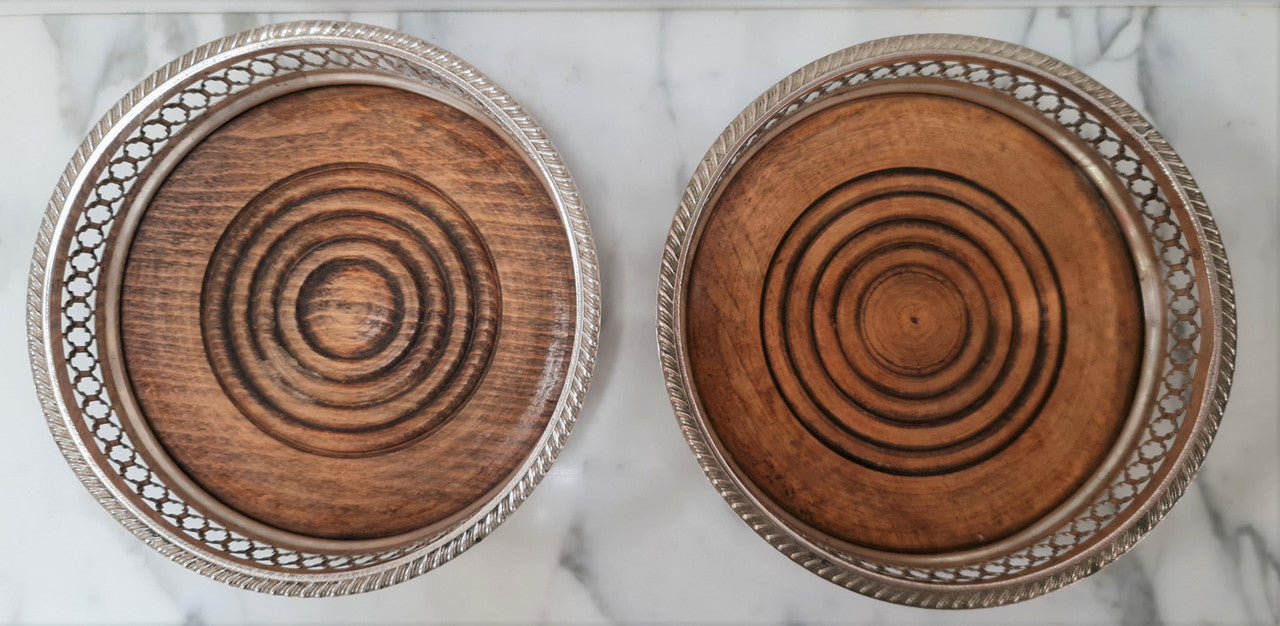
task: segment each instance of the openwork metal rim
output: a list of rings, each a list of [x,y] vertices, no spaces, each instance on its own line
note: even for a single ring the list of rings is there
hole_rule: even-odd
[[[1229,267],[1219,232],[1202,195],[1181,159],[1150,123],[1114,93],[1071,66],[1022,46],[976,37],[931,34],[886,38],[851,47],[820,59],[794,72],[751,103],[721,134],[696,169],[678,207],[664,248],[658,288],[657,333],[661,362],[670,400],[685,439],[714,488],[750,527],[779,551],[810,571],[842,587],[890,602],[929,608],[975,608],[1010,604],[1046,593],[1090,575],[1131,548],[1168,512],[1197,473],[1220,423],[1231,384],[1236,347],[1236,314]],[[699,405],[684,344],[683,303],[686,271],[705,209],[732,174],[734,164],[773,128],[808,106],[870,82],[925,78],[950,79],[990,89],[1036,110],[1098,152],[1129,191],[1156,250],[1169,321],[1158,386],[1164,395],[1158,400],[1128,461],[1113,473],[1099,500],[1085,503],[1071,521],[1032,544],[996,558],[974,556],[968,562],[940,559],[936,566],[875,561],[843,552],[794,528],[751,493],[723,452]]]
[[[448,52],[413,37],[370,25],[328,21],[304,21],[260,27],[208,43],[167,64],[136,86],[95,125],[70,160],[50,200],[36,240],[28,286],[27,313],[28,347],[36,389],[47,423],[68,464],[96,500],[137,537],[168,558],[202,574],[237,587],[281,595],[330,596],[369,591],[401,582],[444,564],[489,534],[519,506],[547,473],[565,443],[580,410],[595,361],[601,309],[598,263],[585,208],[564,162],[539,125],[510,96],[474,68]],[[310,71],[368,75],[420,82],[425,91],[468,104],[521,148],[553,197],[569,238],[577,293],[575,340],[566,380],[553,415],[532,452],[510,482],[493,495],[473,515],[434,537],[368,554],[301,552],[242,535],[167,489],[120,430],[105,393],[91,391],[107,416],[87,412],[80,381],[101,370],[92,323],[75,319],[93,319],[99,268],[116,215],[123,212],[144,171],[168,147],[182,148],[181,134],[187,124],[254,86],[270,82],[276,74],[298,74]],[[71,313],[50,304],[69,293],[88,310]],[[85,329],[86,334],[67,338],[69,327]],[[68,288],[69,277],[85,282]],[[103,448],[103,436],[114,448]],[[136,147],[144,156],[130,156]]]

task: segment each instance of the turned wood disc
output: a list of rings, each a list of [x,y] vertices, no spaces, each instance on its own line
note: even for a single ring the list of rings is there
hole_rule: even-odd
[[[737,162],[717,196],[708,203],[688,266],[683,334],[692,384],[708,423],[744,481],[768,504],[810,533],[856,549],[917,556],[979,549],[1026,530],[1077,494],[1110,456],[1130,415],[1144,358],[1144,311],[1134,253],[1116,216],[1133,208],[1116,200],[1113,180],[1082,164],[1074,138],[1064,138],[1016,101],[993,99],[980,88],[927,77],[855,89],[780,124]]]
[[[569,237],[553,199],[523,153],[470,112],[444,101],[392,87],[348,84],[308,88],[259,103],[218,127],[196,144],[163,180],[136,226],[123,270],[119,317],[123,365],[145,425],[185,477],[221,505],[256,523],[303,538],[371,540],[442,529],[466,515],[509,480],[535,448],[560,400],[574,343],[576,288]]]

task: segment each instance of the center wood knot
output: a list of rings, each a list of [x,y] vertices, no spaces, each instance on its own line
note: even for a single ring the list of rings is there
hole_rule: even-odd
[[[945,277],[923,268],[901,268],[887,273],[874,282],[862,296],[857,325],[861,338],[850,339],[866,341],[871,353],[886,367],[905,375],[925,375],[942,369],[958,355],[968,334],[969,321],[964,299],[954,284]]]
[[[348,359],[363,359],[378,353],[391,341],[404,316],[403,295],[393,279],[386,274],[386,270],[367,260],[345,258],[331,261],[315,269],[305,280],[299,293],[297,311],[299,327],[308,344],[318,351],[333,358]]]

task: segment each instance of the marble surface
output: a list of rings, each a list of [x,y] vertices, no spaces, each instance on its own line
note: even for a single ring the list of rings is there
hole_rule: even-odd
[[[0,623],[692,623],[1275,624],[1280,618],[1280,349],[1277,269],[1280,265],[1280,213],[1277,208],[1277,7],[1214,7],[865,10],[635,11],[427,13],[0,16],[0,338],[0,442]],[[1241,341],[1234,392],[1223,426],[1199,478],[1173,512],[1132,552],[1083,582],[1018,606],[956,613],[909,609],[864,598],[818,579],[776,552],[739,521],[704,479],[679,434],[663,390],[654,341],[655,276],[662,243],[681,190],[709,144],[740,109],[784,75],[818,56],[877,36],[930,31],[969,33],[1019,42],[1076,64],[1152,118],[1192,168],[1224,232],[1237,286]],[[580,422],[552,474],[519,511],[492,536],[446,567],[394,588],[355,597],[315,600],[276,598],[232,589],[171,564],[119,527],[90,497],[59,456],[39,414],[26,361],[24,302],[30,250],[40,215],[66,159],[101,113],[151,70],[204,41],[264,23],[305,17],[339,17],[393,27],[434,42],[469,60],[513,94],[547,129],[571,168],[590,210],[603,271],[605,318],[598,369]]]

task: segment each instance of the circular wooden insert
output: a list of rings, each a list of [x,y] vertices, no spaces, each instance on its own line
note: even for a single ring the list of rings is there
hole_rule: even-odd
[[[191,149],[159,186],[134,232],[123,273],[119,320],[124,369],[147,429],[184,475],[217,505],[264,526],[304,538],[363,540],[433,532],[467,515],[505,484],[533,452],[558,404],[574,343],[576,289],[570,242],[555,202],[519,149],[461,107],[392,87],[347,84],[309,88],[262,102],[218,127]]]
[[[733,166],[721,190],[706,206],[687,269],[683,334],[691,381],[704,416],[736,473],[767,507],[801,525],[800,532],[859,549],[908,555],[951,553],[981,548],[1026,530],[1077,494],[1104,464],[1129,416],[1143,362],[1144,314],[1134,256],[1116,215],[1131,208],[1113,203],[1112,180],[1082,164],[1072,141],[1017,102],[990,98],[981,89],[938,79],[891,81],[871,89],[857,89],[778,125]]]

